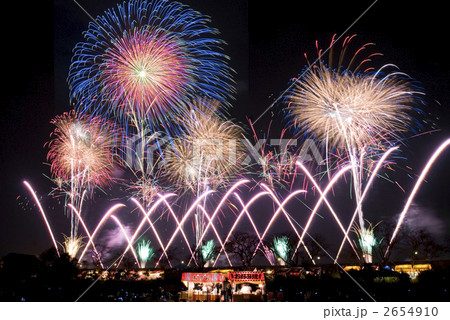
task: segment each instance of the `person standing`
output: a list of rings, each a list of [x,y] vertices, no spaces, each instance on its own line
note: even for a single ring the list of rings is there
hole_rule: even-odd
[[[228,302],[232,301],[232,293],[231,284],[228,280],[228,278],[225,278],[225,280],[222,284],[222,294],[224,297],[224,302]]]

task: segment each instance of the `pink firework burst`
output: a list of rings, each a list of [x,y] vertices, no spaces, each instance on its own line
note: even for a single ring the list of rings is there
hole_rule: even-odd
[[[48,144],[50,149],[47,157],[51,164],[51,170],[54,178],[82,187],[103,186],[109,184],[112,179],[112,173],[114,164],[113,153],[113,149],[119,130],[110,122],[98,117],[89,118],[87,115],[81,116],[78,113],[71,111],[56,117],[50,122],[56,126],[51,135],[52,139]]]
[[[193,74],[182,43],[176,39],[173,35],[167,34],[160,30],[142,28],[133,30],[114,42],[104,55],[104,62],[101,66],[100,78],[103,83],[103,90],[105,97],[113,103],[123,113],[137,113],[142,116],[148,113],[151,117],[164,115],[166,111],[163,107],[180,103],[180,99],[184,98]]]

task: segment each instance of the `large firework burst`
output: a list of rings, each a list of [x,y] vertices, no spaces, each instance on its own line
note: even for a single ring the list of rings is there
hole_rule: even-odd
[[[184,103],[196,95],[206,96],[224,103],[233,90],[231,83],[231,70],[227,64],[228,58],[220,51],[224,42],[216,38],[217,30],[207,26],[208,18],[182,4],[165,0],[132,0],[105,12],[104,16],[99,16],[84,34],[86,41],[76,45],[68,79],[70,90],[70,95],[81,113],[89,111],[95,114],[112,112],[128,121],[129,115],[135,124],[144,118],[151,124],[162,122],[181,109]]]
[[[359,56],[371,43],[362,46],[351,58],[347,65],[344,64],[346,51],[353,36],[345,38],[337,66],[333,66],[333,58],[332,49],[335,45],[334,36],[328,50],[330,51],[328,65],[322,59],[322,52],[316,43],[318,54],[317,63],[310,64],[304,73],[291,84],[288,97],[288,111],[291,124],[300,132],[313,137],[324,142],[326,153],[326,164],[329,165],[329,149],[338,149],[338,153],[346,155],[352,166],[353,185],[357,207],[360,234],[366,235],[361,199],[365,160],[377,159],[376,154],[399,141],[402,134],[410,129],[412,120],[411,112],[414,108],[412,106],[418,92],[414,90],[410,80],[403,73],[395,72],[385,74],[383,70],[393,65],[386,65],[377,71],[372,67],[366,68],[366,63],[370,62],[372,57],[380,54],[371,54],[367,58],[360,60]],[[364,259],[367,263],[371,258],[367,254]]]
[[[336,68],[329,67],[321,59],[317,64],[310,65],[301,78],[295,79],[288,98],[289,104],[288,108],[291,125],[303,132],[326,142],[329,148],[339,148],[356,149],[357,153],[365,148],[379,145],[381,141],[390,144],[399,139],[399,134],[410,130],[412,105],[416,92],[403,74],[396,72],[385,74],[380,70],[374,73],[371,67],[360,73],[361,64],[353,69],[344,68],[340,65]],[[368,46],[366,45],[356,52],[354,57]],[[348,47],[349,40],[343,44]],[[370,61],[370,59],[364,59],[363,63]]]
[[[230,120],[226,120],[217,114],[220,103],[202,99],[196,101],[190,105],[190,112],[183,117],[180,121],[185,129],[185,134],[177,139],[173,143],[166,151],[166,170],[171,181],[181,186],[193,188],[196,192],[198,185],[205,184],[214,188],[236,175],[241,167],[242,158],[245,154],[242,139],[243,130]]]
[[[66,182],[77,185],[82,189],[88,187],[103,186],[111,182],[114,163],[113,150],[117,138],[120,132],[111,122],[107,121],[100,117],[95,117],[91,118],[87,115],[81,116],[78,113],[71,111],[55,118],[51,123],[57,126],[51,135],[52,139],[48,144],[50,149],[48,153],[48,159],[51,163],[51,170],[54,178],[62,183]]]
[[[290,97],[291,101],[290,109],[294,125],[314,135],[318,140],[327,140],[330,147],[344,147],[348,145],[360,151],[367,146],[376,145],[381,141],[389,141],[393,138],[398,139],[397,133],[407,131],[411,121],[408,111],[411,111],[412,91],[404,81],[389,77],[377,79],[375,75],[363,75],[348,73],[340,73],[327,69],[322,65],[308,73],[295,87]]]

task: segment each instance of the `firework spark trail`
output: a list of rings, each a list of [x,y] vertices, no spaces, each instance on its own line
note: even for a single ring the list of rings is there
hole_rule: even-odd
[[[245,208],[245,210],[244,210],[249,220],[252,225],[252,226],[255,231],[255,232],[259,239],[260,237],[260,233],[259,233],[255,224],[251,216],[246,207],[249,207],[243,204],[245,203],[241,199],[238,194],[235,193],[235,195],[243,208]]]
[[[328,208],[332,214],[333,217],[335,218],[336,222],[344,234],[344,242],[346,238],[348,242],[359,259],[359,255],[354,247],[352,242],[348,236],[346,231],[343,226],[338,216],[332,207],[321,189],[315,180],[307,169],[299,162],[297,162],[297,164],[303,171],[308,177],[323,198],[324,201]]]
[[[259,249],[265,257],[272,267],[273,266],[276,264],[275,256],[271,249],[267,246],[263,244],[261,249],[260,247]]]
[[[144,225],[148,220],[148,217],[152,214],[150,213],[154,212],[161,202],[165,202],[162,200],[169,197],[175,196],[175,194],[171,193],[165,195],[156,201],[148,211],[149,212],[145,212],[145,211],[139,203],[135,200],[139,205],[138,204],[139,209],[143,212],[144,216],[140,223],[138,227],[135,231],[131,239],[129,244],[125,250],[124,251],[122,257],[118,263],[118,267],[119,266],[123,259],[123,258],[128,250],[132,247],[138,234]],[[163,254],[167,256],[165,249],[161,242],[160,243],[161,247],[163,250]],[[150,227],[155,231],[153,226],[154,225],[150,223]],[[160,241],[159,236],[157,236],[159,241]],[[169,263],[170,265],[170,263],[169,259],[167,259]]]
[[[213,222],[212,221],[204,207],[200,205],[198,205],[198,208],[201,210],[203,214],[211,224],[211,226],[221,247],[220,251],[222,251],[223,250],[226,256],[228,262],[231,267],[232,265],[232,264],[226,251],[224,247],[224,244],[221,239],[215,227],[211,222]],[[192,252],[191,257],[187,265],[189,266],[191,261],[192,261],[195,252],[196,251]]]
[[[374,235],[374,230],[380,222],[374,226],[370,222],[366,220],[368,227],[363,230],[357,226],[354,226],[352,231],[357,235],[358,240],[364,259],[367,263],[373,263],[372,255],[373,247],[378,244],[378,242]]]
[[[391,239],[384,255],[386,257],[391,245],[397,234],[400,228],[412,202],[422,183],[430,169],[436,160],[441,154],[450,144],[450,139],[448,139],[442,143],[429,159],[426,165],[422,171],[416,183],[413,188],[402,212],[401,213],[397,224]]]
[[[70,208],[74,211],[79,221],[82,225],[89,240],[91,241],[94,253],[96,256],[102,268],[104,268],[104,266],[101,260],[101,258],[97,250],[96,249],[94,242],[90,239],[92,239],[91,235],[80,214],[76,208],[71,204],[69,202],[68,207]]]
[[[171,237],[165,248],[166,252],[168,250],[176,236],[179,231],[181,230],[184,223],[190,215],[199,204],[202,201],[210,194],[214,192],[213,190],[208,190],[202,194],[198,197],[196,199],[184,215],[179,225],[174,232]],[[157,263],[158,264],[163,255],[161,255]]]
[[[284,199],[282,203],[279,202],[277,198],[269,188],[267,187],[266,189],[269,193],[274,202],[278,203],[278,207],[277,209],[274,213],[265,230],[261,237],[256,249],[255,250],[253,254],[253,256],[255,256],[259,247],[262,243],[266,235],[272,224],[273,223],[280,212],[283,212],[287,219],[291,224],[292,225],[291,219],[288,216],[288,215],[284,209],[284,205],[293,197],[294,197],[298,194],[308,192],[305,190],[296,190],[290,193],[289,196]],[[294,226],[294,231],[295,231],[297,235],[298,233],[295,227]],[[305,245],[304,247],[307,252],[309,252]]]
[[[202,240],[211,226],[221,246],[218,256],[214,260],[215,266],[222,252],[226,253],[225,246],[245,213],[248,217],[259,240],[258,249],[271,226],[281,211],[285,213],[284,206],[288,201],[299,193],[307,192],[303,190],[295,190],[281,204],[272,190],[264,184],[258,184],[265,190],[258,193],[245,203],[235,191],[238,186],[248,182],[248,180],[240,180],[222,198],[215,210],[213,215],[209,216],[205,209],[200,203],[205,201],[206,197],[214,191],[209,190],[196,199],[180,221],[176,216],[171,206],[167,201],[167,197],[176,194],[162,195],[158,194],[159,199],[147,213],[136,199],[132,199],[144,214],[144,218],[130,240],[126,234],[125,230],[121,228],[127,240],[128,246],[122,255],[122,259],[130,247],[134,258],[138,261],[136,254],[132,246],[137,234],[148,219],[150,215],[162,202],[167,206],[177,225],[177,226],[165,248],[153,223],[149,223],[163,251],[158,261],[165,255],[170,265],[170,262],[166,253],[179,231],[182,233],[185,242],[190,250],[189,243],[183,229],[184,224],[195,208],[199,208],[209,222],[203,233],[201,239]],[[217,230],[213,224],[215,218],[222,205],[229,197],[231,193],[237,198],[242,208],[223,242]],[[261,197],[269,195],[278,206],[262,235],[259,232],[248,210],[251,205]],[[436,160],[450,144],[450,138],[442,143],[429,159],[414,187],[402,212],[390,242],[391,244],[398,232],[414,198],[429,171]],[[118,225],[120,221],[112,214],[124,204],[116,204],[107,211],[98,224],[91,235],[89,231],[75,206],[69,202],[67,206],[75,213],[82,225],[89,240],[80,258],[80,262],[89,246],[93,245],[93,251],[98,255],[94,242],[96,235],[110,216]],[[326,196],[340,176],[350,169],[350,165],[343,168],[335,174],[323,191],[318,187],[317,183],[302,165],[298,164],[309,178],[313,181],[315,187],[320,192],[320,197],[310,216],[301,236],[297,234],[300,240],[296,249],[299,247],[322,201],[327,203]],[[376,176],[390,154],[399,148],[393,147],[385,152],[377,162],[374,169],[371,173],[357,206],[361,206]],[[25,186],[29,189],[40,211],[58,253],[55,239],[44,211],[32,187],[28,182],[24,181]],[[334,260],[336,264],[343,245],[348,239],[348,232],[342,241],[341,248]],[[352,218],[351,227],[358,212],[356,208]],[[327,205],[331,212],[335,212],[329,203]],[[195,251],[191,251],[191,261]],[[227,255],[228,262],[231,263]]]
[[[249,182],[249,180],[243,179],[232,185],[232,186],[225,194],[220,201],[212,215],[211,218],[208,223],[196,245],[196,247],[194,251],[194,253],[197,251],[201,244],[203,239],[217,214],[222,206],[228,198],[233,192],[233,191],[241,185]],[[193,257],[192,255],[190,261],[191,261]]]
[[[262,187],[268,191],[274,201],[279,207],[282,211],[289,223],[291,227],[294,231],[297,237],[300,238],[300,235],[299,234],[292,221],[290,216],[286,211],[284,208],[284,202],[281,204],[275,194],[267,185],[263,184],[262,183]],[[305,243],[300,239],[299,244],[303,245],[304,248],[306,252],[311,259],[314,264],[316,263],[311,255],[309,250]],[[305,193],[308,191],[306,190],[297,190],[301,193]],[[267,231],[268,229],[269,227],[270,229],[270,222],[266,229]],[[289,197],[285,199],[287,200]],[[294,196],[296,195],[295,193]]]
[[[339,170],[328,184],[322,193],[313,210],[310,215],[308,220],[303,230],[302,234],[294,252],[295,253],[298,249],[300,245],[303,241],[304,237],[309,229],[313,219],[321,204],[324,200],[327,194],[332,188],[333,186],[336,182],[347,170],[351,169],[351,166],[345,166],[345,167]]]
[[[193,253],[188,240],[184,231],[181,227],[180,223],[172,208],[172,207],[168,202],[162,195],[158,194],[159,197],[163,199],[164,203],[173,217],[177,225],[180,229],[178,230],[180,230],[185,241],[186,245],[189,250],[191,254]]]
[[[337,265],[342,271],[344,273],[369,297],[372,301],[376,302],[376,301],[371,294],[368,293],[365,289],[357,280],[353,278],[351,274],[346,271],[344,267],[342,267],[338,262]],[[311,240],[331,259],[333,259],[333,258],[329,252],[318,242],[312,237],[310,235]],[[293,218],[293,221],[301,228],[303,227]]]
[[[136,123],[135,126],[137,133],[125,138],[124,148],[125,158],[122,162],[129,170],[133,175],[135,180],[127,184],[127,191],[142,202],[144,207],[148,209],[155,196],[164,189],[158,182],[163,170],[159,168],[162,158],[160,141],[166,142],[165,137],[161,135],[161,132],[153,132],[150,136],[146,136],[151,129]],[[156,152],[157,158],[153,159]]]
[[[52,230],[46,217],[45,213],[35,192],[31,186],[27,181],[23,181],[23,182],[28,189],[32,195],[35,201],[38,206],[40,212],[44,220],[48,231],[52,240],[54,246],[56,250],[58,257],[60,257],[60,255],[55,238],[54,237]]]
[[[154,225],[151,221],[149,215],[150,217],[150,211],[146,213],[145,209],[142,206],[136,199],[133,198],[131,199],[141,211],[143,213],[144,217],[142,221],[144,222],[146,219],[149,224],[153,232],[154,233],[161,248],[168,261],[169,264],[172,268],[170,261],[164,248],[164,246]],[[159,199],[165,204],[168,204],[168,202],[163,200],[167,199],[165,198],[167,197],[163,196]]]
[[[86,188],[82,193],[79,203],[79,210],[77,210],[77,213],[78,219],[80,219],[83,206],[84,200],[86,196],[87,192]],[[78,231],[78,222],[79,220],[76,220],[75,226],[75,230],[73,232],[73,236],[77,236],[76,235]]]
[[[138,265],[139,265],[139,261],[136,254],[135,250],[133,248],[133,244],[130,240],[124,227],[120,221],[116,216],[112,215],[109,217],[114,220],[121,230],[127,242],[127,243],[129,247],[130,245],[132,254],[137,264]],[[125,251],[122,255],[122,258],[124,254],[125,256]],[[120,262],[122,260],[121,258]],[[118,263],[117,267],[119,265]]]
[[[263,192],[260,192],[249,200],[246,204],[244,204],[241,198],[235,192],[235,196],[238,200],[243,208],[237,217],[233,225],[227,235],[224,242],[222,247],[218,254],[214,263],[213,266],[214,267],[218,260],[222,251],[226,252],[224,247],[225,245],[228,241],[241,218],[244,213],[246,214],[250,221],[259,239],[261,239],[259,233],[250,216],[248,212],[248,207],[250,207],[259,197],[270,194],[266,191],[261,191]]]
[[[355,219],[359,211],[358,210],[362,205],[362,203],[364,200],[373,182],[373,181],[377,175],[379,170],[389,155],[394,151],[398,149],[398,147],[392,147],[382,155],[382,157],[378,160],[376,165],[373,171],[361,196],[359,201],[357,202],[357,206],[348,227],[346,233],[345,231],[345,236],[341,244],[335,259],[334,258],[334,263],[337,263],[337,261],[339,257],[345,243],[345,239],[348,238],[348,235],[353,225]]]
[[[94,230],[84,250],[80,256],[79,261],[81,261],[90,245],[91,244],[93,244],[94,239],[97,233],[101,227],[114,212],[118,209],[125,206],[124,204],[118,203],[120,204],[116,204],[109,209],[104,215]]]
[[[197,197],[209,188],[216,189],[228,183],[241,170],[240,158],[244,156],[244,146],[240,139],[243,131],[239,126],[221,116],[218,111],[220,106],[220,102],[205,98],[199,98],[189,104],[184,115],[179,117],[179,121],[182,125],[184,134],[174,141],[172,149],[166,150],[166,169],[168,180],[181,188],[190,189]],[[201,237],[205,230],[205,216],[199,212],[195,212],[194,222],[196,247],[202,247]]]

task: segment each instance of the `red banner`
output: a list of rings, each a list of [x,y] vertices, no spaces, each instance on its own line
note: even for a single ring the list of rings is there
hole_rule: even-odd
[[[230,272],[228,276],[228,280],[236,282],[236,281],[243,282],[252,282],[261,281],[261,282],[265,280],[264,275],[264,273],[260,272]]]
[[[182,281],[193,282],[223,282],[225,279],[224,275],[220,273],[183,273],[182,276]]]

